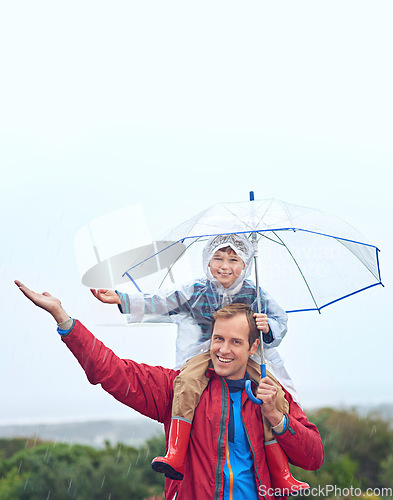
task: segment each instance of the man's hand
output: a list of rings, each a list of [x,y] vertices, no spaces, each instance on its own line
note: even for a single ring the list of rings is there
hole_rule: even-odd
[[[267,377],[261,379],[258,386],[256,394],[257,398],[262,400],[261,410],[263,415],[268,419],[272,426],[278,425],[281,421],[283,417],[283,413],[279,411],[276,407],[277,389],[273,382]]]
[[[47,292],[40,294],[29,289],[19,281],[15,279],[15,283],[26,297],[30,300],[37,306],[47,311],[53,316],[57,323],[60,323],[70,318],[68,314],[64,310],[61,305],[61,301]]]
[[[90,290],[95,297],[99,300],[104,303],[113,304],[121,304],[120,299],[116,292],[112,290],[106,289],[100,289],[96,290],[94,289],[90,289]]]
[[[255,313],[254,316],[256,323],[257,328],[265,334],[269,333],[269,329],[268,318],[266,314],[259,313]]]

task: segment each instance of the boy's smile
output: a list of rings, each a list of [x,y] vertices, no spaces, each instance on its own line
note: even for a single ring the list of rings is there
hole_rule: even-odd
[[[251,348],[249,345],[249,334],[250,328],[245,314],[239,314],[228,318],[218,318],[215,323],[212,338],[210,352],[213,365],[215,371],[218,375],[229,379],[236,380],[244,378],[247,364],[249,356],[255,353],[258,346],[259,340],[255,341]]]
[[[209,267],[212,275],[216,279],[222,284],[225,289],[231,286],[241,274],[241,273],[245,267],[243,260],[232,250],[225,251],[217,250],[214,254],[209,263]]]

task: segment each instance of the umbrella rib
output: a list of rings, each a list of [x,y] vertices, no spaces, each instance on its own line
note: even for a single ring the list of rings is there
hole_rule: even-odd
[[[304,282],[317,309],[319,312],[319,308],[314,296],[308,284],[307,280],[302,271],[291,251],[289,249],[283,240],[273,231],[273,234],[280,240],[292,259],[296,266]]]
[[[291,215],[286,203],[280,202],[281,206],[286,214],[287,216],[288,221],[291,223],[292,226],[293,222],[293,217]]]
[[[206,209],[204,210],[193,217],[186,222],[187,223],[191,220],[193,220],[193,222],[190,227],[189,227],[185,236],[179,237],[179,235],[175,236],[175,239],[177,239],[176,243],[180,241],[184,241],[184,239],[189,237],[188,235],[190,234],[194,227],[198,224],[198,220],[204,216],[209,210],[210,209]],[[173,230],[169,232],[170,235],[173,231]]]
[[[255,231],[251,228],[250,228],[249,224],[245,224],[243,220],[236,214],[226,206],[225,205],[226,210],[233,216],[234,216],[235,219],[240,221],[241,223],[246,225],[250,230],[250,231],[254,232]],[[234,233],[232,234],[237,234],[235,233]]]
[[[378,258],[378,253],[379,249],[375,247],[376,249],[376,257],[377,265],[378,277],[371,271],[367,265],[363,263],[349,247],[344,244],[344,241],[349,241],[350,243],[350,240],[343,240],[337,237],[335,237],[336,242],[337,241],[349,251],[357,260],[363,264],[363,268],[364,266],[372,276],[380,282],[381,282],[381,278],[380,274]]]
[[[263,214],[258,220],[258,226],[261,223],[267,213],[274,202],[274,199],[271,199],[269,205],[270,206],[267,206]]]
[[[281,241],[277,241],[272,238],[269,237],[265,234],[259,231],[256,233],[261,236],[260,237],[270,241],[274,243],[279,245],[284,246],[283,242]]]
[[[173,267],[177,262],[191,246],[202,238],[202,236],[193,241],[187,246],[185,247],[183,251],[175,260],[168,269],[168,270],[161,281],[158,288],[160,289],[166,279],[172,270]]]
[[[159,254],[166,250],[167,250],[181,241],[182,240],[177,240],[179,241],[172,242],[171,244],[164,248],[156,252],[152,255],[135,264],[126,270],[122,275],[122,277],[128,273],[130,271],[140,265],[154,258]]]
[[[190,228],[189,227],[188,234],[189,234],[198,222],[199,219],[202,218],[205,213],[208,212],[208,209],[205,209],[205,210],[201,212],[196,216],[194,217],[195,221]]]

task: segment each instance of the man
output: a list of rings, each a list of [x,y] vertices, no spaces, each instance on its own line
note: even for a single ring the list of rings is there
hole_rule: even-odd
[[[211,353],[212,367],[208,372],[210,380],[207,389],[203,393],[193,421],[190,442],[185,461],[184,481],[166,480],[165,489],[165,499],[188,500],[194,498],[199,500],[222,499],[255,500],[259,498],[272,499],[275,492],[271,488],[271,479],[266,461],[262,415],[271,423],[275,437],[291,462],[302,468],[314,470],[321,466],[324,458],[323,446],[317,428],[309,422],[306,416],[287,392],[285,396],[289,404],[289,412],[284,414],[276,408],[277,387],[269,378],[263,378],[256,387],[256,396],[264,402],[262,406],[255,405],[247,398],[244,388],[248,358],[256,351],[259,341],[259,332],[253,325],[253,314],[248,306],[241,304],[231,304],[216,313],[212,329]],[[58,329],[63,341],[78,360],[92,385],[100,383],[105,390],[122,403],[155,420],[164,423],[166,436],[168,443],[173,391],[173,382],[179,371],[135,363],[131,360],[121,359],[99,341],[78,321],[72,320],[64,310],[59,300],[47,293],[41,295],[30,290],[17,280],[16,285],[32,302],[50,313],[58,324]],[[292,492],[280,492],[285,495]]]

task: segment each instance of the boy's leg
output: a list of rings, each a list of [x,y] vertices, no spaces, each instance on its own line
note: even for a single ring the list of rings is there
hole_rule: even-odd
[[[210,353],[206,352],[193,357],[183,366],[178,376],[174,382],[174,394],[172,410],[172,417],[167,449],[165,457],[156,457],[152,462],[152,467],[154,471],[165,473],[165,477],[182,481],[184,473],[184,461],[188,446],[193,417],[201,396],[208,383],[208,379],[205,374],[209,366],[210,360]]]
[[[195,410],[199,402],[201,396],[208,384],[208,379],[205,375],[210,363],[210,351],[194,356],[185,363],[181,369],[180,374],[174,379],[174,393],[172,409],[172,418],[181,418],[186,420],[192,422]]]
[[[290,471],[287,457],[275,438],[272,432],[270,422],[262,416],[264,429],[265,439],[264,443],[267,462],[271,476],[272,486],[275,490],[282,490],[283,496],[287,496],[287,491],[294,493],[309,488],[308,484],[297,480],[292,476]],[[281,386],[272,374],[267,371],[267,375],[274,383],[277,388],[277,396],[276,405],[277,409],[283,413],[289,413],[289,404],[285,398],[285,394]],[[247,369],[249,376],[257,382],[260,380],[260,365],[249,358]]]

